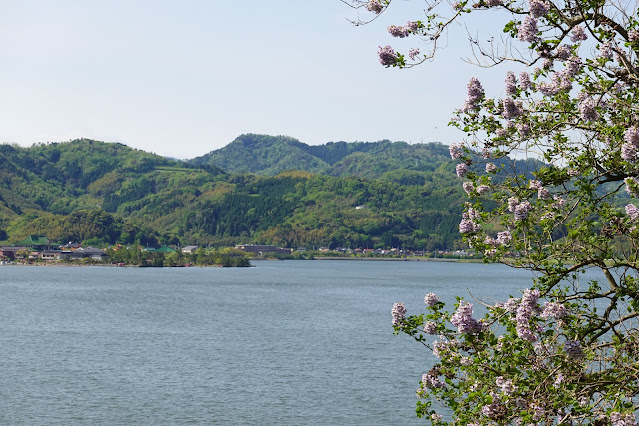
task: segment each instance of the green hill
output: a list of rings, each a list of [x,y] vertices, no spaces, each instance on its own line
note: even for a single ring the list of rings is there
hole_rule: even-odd
[[[189,161],[193,165],[212,165],[223,169],[230,173],[251,173],[268,176],[273,176],[284,171],[297,170],[342,177],[357,176],[380,180],[386,173],[402,169],[423,172],[432,172],[445,163],[451,163],[447,146],[440,143],[419,144],[411,145],[404,142],[391,142],[387,140],[376,142],[330,142],[324,145],[310,146],[290,137],[247,134],[239,137],[225,147]]]
[[[412,145],[385,141],[372,143],[330,143],[320,146],[309,146],[291,138],[245,135],[216,153],[227,158],[224,162],[211,162],[211,155],[185,162],[169,159],[113,143],[82,140],[23,148],[0,144],[0,239],[7,243],[18,241],[31,234],[46,235],[51,241],[83,241],[95,244],[134,243],[152,246],[167,244],[231,245],[238,243],[262,243],[294,247],[299,246],[388,247],[401,245],[408,248],[445,249],[459,245],[458,225],[461,213],[462,192],[446,147],[440,144]],[[229,173],[221,170],[224,165]]]

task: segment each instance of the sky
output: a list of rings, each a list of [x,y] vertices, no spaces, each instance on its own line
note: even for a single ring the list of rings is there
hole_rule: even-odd
[[[312,145],[335,141],[375,141],[385,139],[412,143],[440,141],[447,144],[464,138],[462,133],[447,125],[454,109],[461,107],[466,95],[466,84],[471,76],[484,76],[495,87],[503,84],[503,73],[488,72],[461,60],[470,52],[464,28],[447,38],[447,46],[434,62],[407,70],[387,69],[378,64],[377,47],[392,44],[402,51],[422,45],[418,38],[393,39],[385,27],[423,17],[423,0],[396,1],[388,12],[370,25],[355,27],[349,20],[371,16],[354,10],[337,0],[0,0],[0,142],[29,146],[35,143],[61,142],[83,137],[108,142],[117,142],[156,154],[186,159],[196,157],[225,146],[243,133],[253,133],[290,136]]]

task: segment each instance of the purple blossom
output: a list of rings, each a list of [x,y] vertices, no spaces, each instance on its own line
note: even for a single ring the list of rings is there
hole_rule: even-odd
[[[529,189],[539,189],[543,187],[541,181],[537,180],[530,180],[528,185]]]
[[[639,208],[632,204],[627,204],[625,207],[626,214],[629,216],[632,221],[636,221],[639,217]]]
[[[637,422],[634,414],[628,413],[630,414],[624,414],[617,412],[610,412],[610,419],[612,426],[636,426]]]
[[[628,32],[628,37],[631,42],[635,42],[639,41],[639,32],[636,28]]]
[[[402,323],[405,319],[405,315],[407,311],[404,304],[402,303],[395,303],[393,306],[391,313],[392,315],[392,323],[395,327],[396,326]]]
[[[512,240],[512,236],[510,232],[506,230],[507,231],[498,232],[496,240],[500,245],[505,245],[509,244]]]
[[[561,319],[567,315],[567,311],[564,305],[560,303],[554,302],[546,302],[540,317],[544,318],[548,318],[552,317],[556,319]]]
[[[493,163],[487,163],[485,167],[486,174],[487,173],[493,173],[497,170],[497,166]]]
[[[544,16],[548,11],[550,7],[549,3],[544,1],[538,0],[529,0],[529,7],[530,13],[533,17],[538,18]]]
[[[383,10],[384,9],[384,5],[378,0],[369,0],[367,4],[366,3],[366,8],[367,10],[376,14],[380,14]]]
[[[555,201],[552,206],[554,208],[559,209],[563,209],[566,203],[566,200],[557,195],[554,195],[553,198],[554,202]]]
[[[503,109],[502,116],[508,120],[516,118],[523,114],[523,109],[520,102],[516,102],[513,98],[506,98],[502,100]]]
[[[508,395],[512,395],[517,389],[517,387],[512,383],[514,382],[510,379],[506,379],[502,376],[500,376],[496,378],[496,384],[501,390],[504,394]]]
[[[526,137],[530,134],[530,127],[528,124],[522,123],[518,123],[516,126],[517,130],[521,136],[525,138]]]
[[[418,31],[420,25],[418,21],[408,21],[405,27],[407,30],[414,33],[414,32]]]
[[[435,334],[437,330],[437,326],[435,322],[429,321],[424,325],[424,332],[430,335],[434,335]]]
[[[519,78],[521,90],[527,91],[527,90],[531,89],[532,85],[530,78],[530,75],[526,72],[521,72]]]
[[[581,26],[577,26],[572,29],[572,33],[570,38],[572,42],[576,42],[583,41],[587,39],[587,35],[583,27]]]
[[[379,46],[378,53],[380,63],[385,66],[390,66],[396,64],[398,60],[398,57],[394,50],[391,46],[387,46],[383,47]]]
[[[392,25],[387,28],[387,29],[390,34],[394,37],[403,38],[408,36],[409,32],[407,28],[400,26]]]
[[[639,183],[635,178],[631,177],[626,177],[624,181],[626,185],[626,191],[630,196],[635,197],[639,197]]]
[[[497,403],[492,403],[482,407],[482,414],[490,418],[498,418],[502,413],[504,411],[504,407]]]
[[[539,296],[539,291],[526,289],[516,311],[516,330],[519,337],[530,342],[534,342],[538,339],[532,332],[530,326],[530,321],[538,309],[537,303]]]
[[[470,80],[467,86],[468,90],[467,93],[467,97],[464,105],[462,109],[463,112],[467,112],[479,109],[478,108],[478,104],[482,99],[484,95],[484,90],[479,80],[473,77]]]
[[[500,6],[498,5],[503,5],[503,0],[487,0],[486,3],[489,7]]]
[[[432,414],[431,415],[431,419],[433,422],[437,422],[441,420],[442,419],[442,415],[440,414],[434,413]]]
[[[422,381],[421,381],[424,387],[433,388],[439,388],[444,386],[444,385],[443,381],[442,383],[439,378],[430,374],[423,374],[422,377]]]
[[[509,71],[508,71],[506,75],[505,82],[505,90],[506,94],[510,96],[514,96],[516,94],[517,90],[517,84],[515,76],[513,72]]]
[[[468,233],[476,232],[479,228],[479,225],[473,221],[468,219],[462,219],[459,225],[459,232],[463,234]]]
[[[514,210],[515,220],[519,220],[518,221],[526,219],[528,217],[529,213],[532,209],[532,205],[527,201],[524,201],[516,206]]]
[[[564,344],[564,349],[569,358],[578,359],[583,358],[584,354],[579,341],[573,340],[567,340]]]
[[[519,203],[519,199],[515,197],[510,197],[508,200],[508,210],[511,212],[515,212],[515,210],[517,206]]]
[[[409,51],[408,56],[409,54],[410,59],[414,61],[419,55],[420,53],[420,49],[418,48],[410,48]]]
[[[599,57],[605,59],[612,59],[613,55],[613,50],[612,46],[610,42],[603,42],[599,47]]]
[[[633,163],[637,161],[637,150],[636,146],[630,143],[624,142],[621,147],[621,155],[622,159],[629,162],[633,162]]]
[[[573,54],[567,61],[565,65],[564,74],[565,77],[573,77],[578,73],[581,67],[581,58]],[[565,81],[568,78],[564,78]]]
[[[538,35],[537,20],[534,16],[528,15],[521,24],[518,29],[518,38],[520,41],[532,43],[537,42],[539,39]]]
[[[431,307],[438,303],[439,301],[438,296],[437,298],[436,294],[431,292],[425,295],[424,302],[427,306]]]
[[[473,309],[472,311],[473,305],[465,301],[461,301],[455,313],[451,317],[450,321],[458,330],[458,332],[466,334],[476,334],[483,330],[482,324],[472,317]]]
[[[543,200],[547,200],[551,198],[551,195],[547,188],[542,187],[538,189],[538,198]]]
[[[567,45],[561,45],[556,49],[555,53],[555,57],[562,60],[567,60],[571,57],[572,53],[572,51],[571,46]]]
[[[628,128],[624,133],[623,137],[626,142],[631,144],[635,146],[635,147],[639,147],[639,130],[638,128],[633,126],[633,127]]]
[[[477,193],[480,195],[482,195],[488,193],[490,190],[490,186],[486,185],[479,185],[476,189]]]
[[[463,188],[467,195],[471,195],[475,189],[474,184],[471,182],[464,182],[462,185]]]
[[[450,155],[452,159],[456,159],[462,156],[463,154],[462,148],[462,144],[460,143],[452,143],[449,147],[449,149]]]
[[[595,108],[596,105],[594,100],[588,97],[584,99],[579,103],[579,107],[580,115],[583,120],[587,122],[591,122],[597,120],[599,117],[599,115]]]
[[[461,163],[456,166],[456,174],[460,177],[465,177],[468,172],[468,165],[464,163]]]

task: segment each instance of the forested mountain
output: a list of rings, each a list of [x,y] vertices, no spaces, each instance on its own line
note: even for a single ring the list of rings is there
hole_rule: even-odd
[[[388,247],[401,245],[410,248],[444,249],[459,246],[458,225],[461,213],[462,191],[446,146],[439,144],[415,145],[386,142],[349,144],[341,142],[311,147],[290,138],[244,135],[227,147],[226,152],[241,152],[234,158],[251,157],[243,165],[245,173],[227,173],[203,158],[185,162],[165,158],[117,144],[83,140],[24,148],[0,144],[0,240],[9,243],[20,240],[31,234],[42,234],[57,242],[84,241],[93,244],[134,243],[152,246],[163,244],[195,244],[230,245],[238,243],[263,243],[292,247],[301,246]],[[312,171],[289,171],[269,176],[280,169],[308,169]],[[232,169],[230,159],[225,165]]]
[[[411,145],[404,142],[391,142],[386,140],[377,142],[330,142],[323,145],[310,146],[290,137],[246,134],[239,137],[226,146],[190,161],[193,165],[211,165],[221,168],[230,173],[241,173],[248,172],[261,175],[273,176],[284,171],[297,170],[342,177],[357,176],[373,179],[382,179],[385,173],[401,170],[428,172],[435,170],[445,163],[450,163],[448,147],[440,143],[419,144]]]

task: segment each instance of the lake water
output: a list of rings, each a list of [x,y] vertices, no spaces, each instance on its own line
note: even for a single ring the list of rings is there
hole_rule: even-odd
[[[0,267],[0,424],[123,424],[191,424],[364,425],[419,424],[414,412],[418,382],[433,362],[429,351],[406,336],[393,336],[390,312],[393,302],[405,302],[409,313],[423,312],[423,294],[433,291],[444,301],[454,302],[456,295],[504,299],[531,285],[530,273],[497,265],[431,262],[338,261],[287,261],[279,262],[254,262],[254,268],[190,268],[156,269],[97,267]]]

